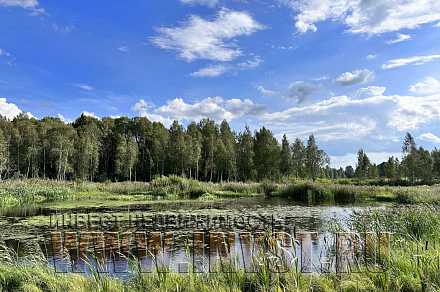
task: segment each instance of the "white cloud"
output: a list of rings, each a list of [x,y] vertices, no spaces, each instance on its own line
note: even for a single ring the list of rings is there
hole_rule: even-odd
[[[30,10],[32,15],[40,15],[45,13],[45,10],[39,6],[39,4],[38,0],[0,0],[0,8],[1,6],[8,7],[18,7],[29,10],[29,12]]]
[[[90,86],[91,85],[80,83],[76,83],[78,84],[74,84],[72,85],[83,90],[88,91],[93,91],[94,89],[94,87]]]
[[[93,112],[84,111],[80,113],[82,114],[81,115],[87,116],[88,117],[92,117],[97,119],[101,119]]]
[[[376,34],[398,31],[402,29],[413,29],[423,24],[431,23],[440,20],[440,2],[437,0],[331,0],[277,0],[296,11],[295,22],[296,29],[301,33],[309,31],[317,31],[316,23],[329,20],[341,22],[348,27],[348,31],[353,33]]]
[[[361,88],[357,91],[357,97],[361,98],[365,98],[373,96],[382,96],[386,90],[386,87],[378,86],[367,86],[369,87]]]
[[[241,62],[237,64],[227,64],[229,65],[221,64],[209,65],[209,66],[202,68],[195,72],[191,73],[191,76],[196,77],[217,77],[229,72],[237,73],[238,71],[249,70],[253,69],[257,67],[262,63],[262,59],[258,56],[253,57],[255,58]]]
[[[257,86],[257,90],[264,96],[270,97],[274,96],[278,94],[278,92],[271,90],[267,89],[261,85],[259,86]]]
[[[423,56],[414,56],[406,58],[393,59],[388,61],[387,63],[382,65],[382,69],[391,69],[404,66],[411,65],[420,65],[438,60],[439,58],[440,60],[440,55],[427,55]]]
[[[126,46],[120,46],[122,47],[118,47],[117,50],[124,53],[128,53],[129,52],[129,48]]]
[[[343,108],[351,106],[357,106],[374,105],[381,104],[387,101],[394,101],[394,97],[382,96],[374,96],[366,98],[357,99],[353,99],[347,96],[336,96],[305,106],[297,106],[289,108],[283,111],[277,112],[268,113],[263,116],[264,120],[269,122],[284,123],[290,119],[299,117],[307,115],[312,115],[321,114],[333,109]]]
[[[374,73],[371,71],[367,69],[363,69],[361,70],[355,70],[351,72],[346,72],[337,77],[335,81],[339,84],[345,86],[353,85],[355,84],[362,83],[366,83],[372,81],[374,78]]]
[[[322,141],[347,140],[351,140],[369,135],[372,131],[376,129],[376,122],[372,119],[363,117],[357,120],[349,122],[345,121],[315,121],[296,123],[290,123],[282,128],[283,132],[285,132],[288,137],[305,137],[311,134],[313,134],[318,137]]]
[[[191,16],[188,20],[178,27],[162,27],[158,28],[159,36],[151,38],[152,43],[161,48],[177,51],[180,57],[187,61],[192,61],[198,59],[204,59],[218,61],[230,61],[236,58],[242,54],[241,50],[233,40],[236,37],[251,35],[264,27],[256,21],[248,13],[222,9],[214,20],[207,20],[195,15]]]
[[[160,121],[169,124],[173,120],[197,121],[207,117],[218,121],[227,120],[229,121],[246,116],[256,116],[262,114],[265,108],[264,106],[255,103],[249,99],[225,99],[221,97],[209,97],[200,101],[192,103],[187,103],[181,98],[176,98],[159,107],[155,107],[140,99],[132,108],[132,110],[141,116],[145,116],[152,120]]]
[[[139,116],[143,117],[147,117],[150,121],[160,122],[166,126],[167,126],[171,125],[172,121],[172,120],[166,118],[160,115],[156,114],[152,112],[154,107],[154,106],[148,103],[143,99],[141,99],[133,105],[132,110],[133,111]]]
[[[66,119],[62,114],[58,113],[57,116],[62,122],[67,123],[66,120]]]
[[[290,84],[288,90],[287,95],[286,97],[290,98],[295,99],[300,103],[304,102],[306,99],[310,97],[312,93],[317,91],[319,89],[319,85],[317,84],[307,82],[303,81],[297,81]]]
[[[10,57],[12,55],[10,53],[5,50],[1,48],[0,49],[0,56]]]
[[[366,56],[367,61],[368,60],[372,60],[376,58],[378,56],[375,54],[370,54]]]
[[[436,24],[435,23],[434,27],[440,27],[440,22]]]
[[[433,77],[426,77],[424,80],[417,83],[411,86],[410,85],[409,91],[417,95],[423,95],[440,94],[440,80],[437,79]]]
[[[12,103],[8,103],[6,98],[0,98],[0,115],[10,120],[14,118],[20,114],[24,113],[16,104]],[[29,118],[34,117],[31,113],[27,112],[29,113],[25,113]]]
[[[419,136],[420,139],[425,141],[433,143],[440,144],[440,137],[439,137],[432,133],[428,132],[429,133],[424,133]]]
[[[423,96],[416,97],[412,96],[395,96],[394,98],[397,104],[397,107],[395,111],[391,113],[388,125],[394,127],[400,131],[411,130],[416,129],[422,125],[432,121],[440,119],[440,94],[437,95]]]
[[[38,7],[39,4],[37,0],[0,0],[0,6],[8,6],[12,7],[15,6],[27,9],[30,9]]]
[[[260,56],[256,56],[252,59],[250,59],[243,62],[238,63],[237,66],[240,69],[246,70],[247,69],[252,69],[258,67],[263,61]]]
[[[224,119],[229,121],[247,115],[258,115],[263,111],[264,107],[261,105],[256,104],[252,101],[248,99],[240,100],[242,99],[232,99],[226,100],[221,97],[209,97],[192,104],[186,103],[182,98],[177,98],[168,102],[164,105],[156,109],[156,113],[171,118],[169,119],[186,120],[199,120],[207,117],[219,121],[224,120]]]
[[[219,64],[215,65],[211,65],[207,67],[202,68],[195,72],[191,73],[191,76],[196,77],[217,77],[224,74],[225,73],[229,70],[229,67],[225,65]]]
[[[213,7],[217,5],[219,1],[220,0],[180,0],[183,4],[187,4],[194,5],[198,4],[199,5],[204,5],[209,7]]]
[[[400,33],[398,33],[394,39],[387,41],[387,44],[394,44],[406,41],[411,39],[412,38],[411,35],[404,34]]]
[[[355,167],[357,162],[357,153],[346,153],[348,154],[337,156],[330,156],[330,165],[333,167],[337,168],[341,167],[346,168],[344,167],[350,165],[354,167]],[[397,152],[369,152],[367,151],[366,153],[368,157],[369,157],[371,162],[378,164],[388,160],[388,158],[392,156],[395,157],[399,158],[401,157],[401,153]]]

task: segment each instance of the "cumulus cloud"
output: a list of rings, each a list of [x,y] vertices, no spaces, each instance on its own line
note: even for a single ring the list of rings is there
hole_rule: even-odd
[[[283,4],[286,5],[295,11],[295,26],[298,32],[303,33],[310,31],[314,32],[317,31],[317,23],[329,20],[343,23],[351,33],[376,34],[398,31],[402,29],[413,29],[421,25],[429,23],[440,21],[440,2],[437,0],[377,0],[373,1],[367,0],[277,0]]]
[[[440,144],[440,137],[432,133],[428,132],[429,133],[424,133],[419,136],[420,139],[425,141],[433,143]]]
[[[7,102],[7,98],[0,98],[0,115],[10,120],[14,118],[20,114],[24,113],[17,105],[13,103]],[[35,117],[30,113],[28,112],[29,113],[25,113],[29,118]]]
[[[135,103],[132,107],[132,111],[134,112],[139,116],[143,117],[147,117],[150,121],[160,122],[166,126],[169,126],[172,122],[172,120],[166,118],[153,112],[154,108],[155,107],[151,104],[147,103],[144,99],[140,99],[139,101]]]
[[[317,91],[319,89],[319,85],[318,84],[302,81],[297,81],[290,84],[288,89],[287,96],[289,98],[295,99],[300,103],[304,102],[304,101],[310,97],[312,93]]]
[[[180,0],[181,3],[185,4],[196,5],[196,4],[200,5],[204,5],[209,7],[213,7],[217,5],[219,1],[220,0]]]
[[[192,61],[198,59],[204,59],[218,61],[230,61],[236,58],[242,54],[241,50],[232,39],[242,36],[248,36],[264,28],[256,21],[249,13],[222,9],[214,20],[207,20],[195,15],[191,16],[188,21],[177,27],[161,27],[157,29],[160,35],[150,38],[151,42],[162,49],[174,50],[178,53],[179,57],[187,61]]]
[[[432,121],[440,120],[440,94],[435,95],[423,96],[416,97],[412,96],[395,96],[394,98],[397,105],[396,110],[392,112],[388,125],[394,127],[400,131],[413,130],[419,128],[420,126]]]
[[[262,114],[266,108],[262,105],[258,104],[249,99],[225,99],[222,97],[209,97],[200,101],[192,103],[187,103],[181,98],[176,98],[159,107],[155,107],[140,99],[132,108],[132,110],[141,116],[145,116],[152,120],[161,121],[167,121],[178,120],[183,120],[188,121],[199,120],[205,118],[210,118],[218,121],[225,120],[229,121],[246,116],[256,116]]]
[[[423,95],[440,94],[440,80],[437,79],[433,77],[426,77],[425,79],[411,86],[410,85],[409,91],[417,95]]]
[[[257,86],[257,90],[264,96],[270,97],[274,96],[278,94],[278,92],[268,89],[267,89],[261,85],[259,86]]]
[[[406,41],[411,39],[412,38],[411,35],[409,35],[400,33],[398,34],[397,34],[395,38],[391,40],[387,41],[387,44],[394,44]]]
[[[440,55],[426,55],[424,56],[415,56],[404,58],[394,59],[390,60],[385,64],[382,65],[382,69],[386,70],[387,69],[391,69],[409,65],[422,65],[426,63],[432,62],[440,59]]]
[[[264,108],[262,105],[256,104],[252,101],[248,99],[240,100],[242,99],[234,99],[226,100],[221,97],[209,97],[193,104],[187,103],[181,98],[177,98],[168,102],[167,104],[156,109],[156,113],[172,118],[170,119],[187,120],[199,120],[208,117],[218,121],[225,120],[231,121],[232,120],[247,115],[256,115],[262,112]]]
[[[338,77],[337,77],[335,81],[339,84],[343,86],[348,86],[361,83],[366,83],[372,81],[374,78],[374,73],[371,71],[367,69],[364,69],[360,70],[355,70],[351,72],[347,72],[343,73]]]

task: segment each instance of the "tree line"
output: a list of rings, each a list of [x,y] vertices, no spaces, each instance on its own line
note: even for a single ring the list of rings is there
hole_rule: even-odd
[[[402,158],[393,157],[389,157],[388,160],[378,165],[371,163],[367,155],[362,149],[358,151],[356,169],[348,165],[345,170],[339,169],[335,175],[337,177],[345,177],[352,178],[354,177],[362,179],[372,178],[372,179],[380,177],[395,181],[406,180],[409,184],[424,183],[431,183],[440,180],[440,149],[434,148],[431,152],[421,147],[417,147],[415,140],[411,134],[407,133],[404,139],[402,149]]]
[[[270,130],[264,127],[252,133],[248,127],[236,134],[225,120],[219,124],[209,119],[204,119],[197,123],[193,122],[185,127],[176,120],[168,129],[161,122],[153,122],[144,117],[130,118],[126,117],[97,119],[93,117],[82,115],[72,123],[65,123],[58,118],[46,117],[40,120],[23,115],[19,115],[12,120],[0,117],[0,178],[46,178],[62,180],[73,179],[95,181],[149,181],[157,175],[179,175],[195,179],[209,181],[237,180],[241,181],[273,179],[292,174],[301,177],[315,178],[324,175],[324,168],[329,162],[328,156],[317,146],[314,136],[310,136],[306,143],[298,139],[291,146],[284,135],[281,146]]]
[[[38,120],[23,114],[11,120],[0,117],[0,178],[46,178],[62,180],[117,181],[149,181],[159,175],[177,175],[204,181],[260,181],[266,179],[277,179],[287,176],[313,179],[320,178],[351,178],[356,177],[361,179],[383,177],[391,179],[406,179],[411,182],[428,181],[440,177],[440,150],[435,149],[431,152],[416,146],[413,137],[408,133],[405,139],[402,160],[392,157],[380,165],[372,164],[364,150],[359,150],[356,168],[350,167],[336,169],[329,167],[329,157],[317,144],[314,136],[310,135],[306,141],[297,138],[291,143],[284,134],[280,144],[270,130],[264,127],[253,132],[247,127],[239,133],[233,131],[227,121],[219,123],[209,119],[189,123],[186,127],[175,120],[168,129],[161,122],[153,122],[144,117],[97,118],[82,115],[71,123],[65,123],[58,118],[48,117]]]

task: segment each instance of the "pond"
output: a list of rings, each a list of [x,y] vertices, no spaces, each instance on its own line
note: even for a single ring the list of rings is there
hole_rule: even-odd
[[[0,220],[7,244],[21,256],[33,254],[37,244],[51,266],[60,272],[77,272],[90,273],[94,270],[124,278],[135,270],[147,273],[155,270],[185,272],[208,272],[233,264],[250,271],[254,269],[259,257],[275,259],[277,270],[281,261],[286,266],[298,265],[303,272],[321,272],[345,269],[349,258],[345,257],[346,264],[341,264],[341,259],[334,256],[340,248],[335,231],[348,224],[350,216],[355,212],[376,209],[392,208],[392,205],[302,205],[281,199],[267,199],[263,197],[251,197],[209,202],[192,201],[143,203],[109,207],[107,206],[54,209],[49,206],[42,208],[31,208],[25,213],[4,212]],[[354,249],[353,242],[350,238],[349,248]],[[131,259],[135,259],[134,267]]]

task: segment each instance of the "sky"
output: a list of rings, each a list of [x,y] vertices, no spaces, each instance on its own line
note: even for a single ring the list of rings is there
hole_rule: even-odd
[[[219,121],[226,119],[238,133],[247,125],[254,130],[266,125],[280,140],[285,133],[291,142],[297,137],[303,139],[314,133],[319,145],[330,155],[332,166],[337,167],[355,163],[357,151],[362,147],[374,162],[379,163],[391,155],[400,157],[402,141],[406,132],[412,133],[419,145],[429,149],[440,146],[440,1],[436,0],[154,0],[109,1],[0,0],[0,114],[11,119],[23,111],[35,117],[58,116],[68,123],[83,114],[99,117],[142,116],[169,125],[175,118],[185,124],[206,117]]]

